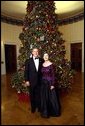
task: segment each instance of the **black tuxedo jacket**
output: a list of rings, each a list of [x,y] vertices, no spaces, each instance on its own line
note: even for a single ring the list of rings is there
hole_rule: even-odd
[[[41,73],[42,63],[44,62],[43,59],[39,58],[39,65],[38,72],[36,69],[33,58],[30,58],[26,60],[25,65],[25,72],[24,73],[25,81],[29,81],[30,82],[30,86],[33,87],[37,86],[35,85],[40,85],[41,75],[42,77]]]

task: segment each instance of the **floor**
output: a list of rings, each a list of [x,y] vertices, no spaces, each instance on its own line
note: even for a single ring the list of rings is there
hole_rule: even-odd
[[[1,90],[1,125],[84,125],[84,74],[82,73],[78,73],[78,71],[74,77],[74,83],[72,85],[72,89],[68,92],[64,92],[60,94],[60,98],[62,110],[61,116],[59,117],[51,117],[48,119],[42,118],[38,112],[34,113],[31,113],[30,108],[30,103],[28,102],[23,102],[18,100],[18,96],[16,91],[15,90],[15,89],[10,86],[11,75],[6,75],[2,76]]]

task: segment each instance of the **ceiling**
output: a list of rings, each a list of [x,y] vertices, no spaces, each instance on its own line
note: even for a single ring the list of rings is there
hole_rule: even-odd
[[[84,12],[84,1],[54,1],[55,3],[56,8],[55,11],[58,15],[60,19],[70,17],[78,14]],[[10,17],[21,20],[23,20],[24,17],[26,13],[27,1],[1,1],[1,15],[7,16]]]

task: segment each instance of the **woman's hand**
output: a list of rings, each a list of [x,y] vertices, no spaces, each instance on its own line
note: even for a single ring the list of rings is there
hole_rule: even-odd
[[[54,86],[51,86],[50,88],[51,90],[54,89]]]

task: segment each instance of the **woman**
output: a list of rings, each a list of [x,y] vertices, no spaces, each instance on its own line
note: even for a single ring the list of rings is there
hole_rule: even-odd
[[[44,62],[42,66],[41,73],[42,71],[42,78],[41,93],[41,116],[44,117],[49,118],[47,117],[54,116],[59,116],[60,114],[60,105],[59,101],[58,96],[55,91],[55,85],[54,87],[55,83],[55,74],[54,65],[52,63],[51,61],[50,63],[49,56],[46,52],[43,57],[44,58]]]

